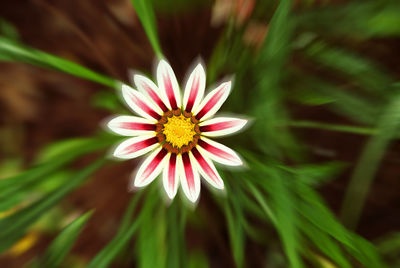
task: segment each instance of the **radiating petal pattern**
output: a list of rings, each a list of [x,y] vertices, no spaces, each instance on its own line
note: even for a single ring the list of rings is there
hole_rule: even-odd
[[[153,136],[140,136],[138,137],[130,138],[121,143],[115,150],[114,152],[114,156],[118,158],[127,159],[129,159],[137,157],[146,153],[154,149],[158,146],[159,146],[158,139],[157,137]]]
[[[122,85],[122,94],[124,99],[131,109],[136,113],[154,122],[159,120],[161,117],[162,112],[161,109],[154,105],[150,102],[147,99],[143,94],[126,85]]]
[[[177,160],[178,168],[180,176],[180,179],[183,191],[186,196],[191,202],[195,203],[199,197],[200,191],[200,179],[199,174],[196,168],[192,163],[188,153],[185,153],[178,155]]]
[[[160,147],[160,148],[156,150],[151,154],[146,159],[140,167],[135,177],[134,182],[134,187],[143,187],[147,185],[153,181],[161,172],[168,160],[170,155],[164,148]]]
[[[197,163],[197,166],[198,170],[203,177],[209,183],[214,187],[218,189],[223,189],[224,187],[224,183],[215,167],[212,162],[201,154],[200,151],[195,148],[193,148],[190,154],[191,159],[192,163]]]
[[[195,116],[196,114],[196,119],[203,121],[213,116],[220,108],[223,104],[227,98],[230,92],[231,86],[231,82],[224,82],[218,87],[209,93],[208,94],[196,109],[194,112]]]
[[[114,132],[121,135],[128,136],[135,136],[139,135],[155,133],[156,129],[156,125],[147,119],[139,117],[133,116],[117,116],[108,122],[107,126]]]
[[[171,67],[165,60],[161,60],[157,68],[157,80],[160,92],[164,99],[168,100],[167,107],[171,109],[176,109],[181,107],[181,99],[179,86],[177,80],[173,71]]]
[[[177,192],[178,187],[179,183],[179,174],[177,164],[177,156],[175,153],[171,153],[170,156],[169,160],[163,171],[163,185],[166,192],[169,198],[172,199],[174,198]]]
[[[223,189],[225,184],[212,161],[229,166],[238,166],[243,164],[238,155],[231,149],[208,138],[226,135],[239,131],[246,124],[247,120],[237,118],[225,117],[212,118],[226,100],[231,90],[231,81],[224,82],[205,96],[206,74],[204,67],[200,63],[191,71],[182,96],[175,74],[167,61],[161,59],[157,67],[157,86],[151,79],[139,74],[132,75],[137,90],[127,85],[122,85],[122,96],[129,107],[141,117],[124,115],[115,117],[109,121],[107,125],[109,129],[118,134],[125,136],[132,136],[118,145],[114,151],[114,157],[127,159],[134,158],[149,153],[145,160],[134,176],[131,187],[143,187],[151,183],[156,177],[162,173],[162,183],[168,198],[173,199],[176,195],[180,184],[184,194],[190,202],[196,203],[199,198],[201,186],[200,176],[216,189]]]
[[[200,152],[204,155],[219,163],[226,165],[233,166],[238,166],[243,164],[243,163],[237,154],[231,149],[226,146],[212,140],[203,137],[198,141],[198,145],[197,147]]]
[[[194,69],[190,75],[185,88],[183,100],[183,107],[185,111],[190,112],[196,108],[200,103],[202,99],[204,94],[206,81],[206,77],[204,69],[202,65],[198,64]]]
[[[224,117],[217,117],[219,118],[215,118],[207,120],[199,124],[202,135],[213,137],[221,136],[231,134],[238,131],[243,128],[243,127],[247,122],[247,120],[240,119],[236,118]]]
[[[134,75],[134,82],[136,86],[140,92],[147,96],[164,112],[168,111],[168,107],[164,104],[167,103],[167,100],[162,100],[161,97],[159,88],[155,85],[153,81],[152,81],[146,77],[141,75]]]

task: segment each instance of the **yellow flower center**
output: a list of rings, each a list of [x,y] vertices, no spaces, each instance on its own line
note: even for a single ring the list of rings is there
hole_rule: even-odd
[[[165,136],[165,140],[169,143],[175,147],[180,148],[183,146],[187,145],[192,141],[194,136],[196,133],[194,127],[196,125],[191,122],[191,118],[188,118],[182,115],[177,116],[171,116],[165,124],[164,123],[163,133]]]

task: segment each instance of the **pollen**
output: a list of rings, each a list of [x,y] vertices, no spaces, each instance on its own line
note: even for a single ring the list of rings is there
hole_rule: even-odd
[[[165,136],[165,140],[169,143],[175,147],[180,148],[184,146],[189,144],[190,142],[194,140],[194,136],[196,135],[195,128],[195,124],[191,122],[191,118],[188,118],[182,115],[177,116],[171,116],[165,124],[164,123],[163,133]]]

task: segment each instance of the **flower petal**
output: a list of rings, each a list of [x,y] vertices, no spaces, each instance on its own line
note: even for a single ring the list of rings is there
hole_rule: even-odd
[[[203,135],[213,137],[226,135],[239,131],[247,122],[247,120],[240,119],[236,118],[224,117],[217,117],[219,118],[215,118],[208,120],[207,120],[199,124],[200,128],[200,132],[201,131]]]
[[[166,192],[169,198],[172,199],[174,198],[177,192],[179,180],[179,173],[177,167],[177,156],[175,153],[171,153],[170,156],[169,160],[163,172],[163,185]]]
[[[163,112],[169,111],[165,103],[167,103],[167,100],[162,100],[159,88],[155,85],[153,81],[142,75],[134,75],[134,82],[139,91],[150,98]]]
[[[226,146],[212,140],[202,137],[202,138],[198,140],[198,146],[196,147],[202,154],[219,163],[230,166],[238,166],[243,164],[243,163],[237,154],[231,149]]]
[[[156,150],[149,156],[146,159],[140,167],[135,177],[134,182],[134,187],[143,187],[147,185],[153,181],[161,172],[168,160],[170,155],[166,149],[161,147]]]
[[[197,163],[197,167],[200,173],[206,181],[212,185],[214,187],[218,189],[223,189],[224,187],[224,183],[214,165],[209,159],[205,157],[195,148],[193,148],[189,155],[190,155],[192,163]]]
[[[108,121],[107,125],[112,131],[118,134],[126,136],[133,136],[145,134],[150,134],[156,131],[156,125],[150,121],[146,119],[134,116],[118,116]]]
[[[161,60],[158,65],[157,70],[157,80],[160,91],[161,96],[168,101],[166,104],[169,109],[176,109],[181,107],[181,100],[179,86],[177,80],[173,71],[171,67],[165,60]]]
[[[230,92],[231,86],[231,81],[223,83],[221,85],[209,93],[208,94],[196,109],[194,112],[195,116],[196,114],[196,119],[203,121],[213,116],[220,108],[227,98]]]
[[[152,121],[153,122],[157,121],[161,118],[160,114],[162,114],[162,112],[160,108],[154,105],[150,102],[147,99],[143,94],[126,85],[122,85],[122,91],[123,97],[126,102],[133,111],[138,114]]]
[[[113,155],[118,158],[127,159],[135,158],[148,152],[159,146],[158,139],[158,138],[153,135],[145,135],[147,136],[142,136],[131,138],[130,138],[126,140],[120,144],[118,146],[115,150]]]
[[[190,75],[186,85],[183,100],[183,107],[185,111],[190,112],[196,108],[200,103],[203,97],[205,89],[206,79],[206,75],[203,66],[199,63],[195,68]]]
[[[192,164],[188,153],[184,153],[177,156],[177,162],[182,188],[186,196],[191,202],[195,203],[199,197],[200,191],[200,179],[199,174],[196,168]]]

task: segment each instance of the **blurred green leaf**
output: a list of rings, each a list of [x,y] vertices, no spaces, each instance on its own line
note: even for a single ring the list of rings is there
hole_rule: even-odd
[[[312,164],[304,165],[293,167],[289,167],[291,168],[285,166],[281,168],[290,172],[299,180],[303,183],[313,186],[322,184],[327,182],[332,179],[346,167],[347,165],[343,163],[339,162],[328,162],[330,163]]]
[[[94,94],[93,98],[92,96],[91,104],[93,107],[105,109],[112,112],[117,113],[119,113],[121,109],[121,103],[119,97],[118,99],[118,95],[114,92],[107,90],[108,91],[103,90],[105,91],[100,91]]]
[[[362,238],[355,235],[345,229],[335,218],[315,191],[314,191],[308,186],[298,182],[296,188],[298,195],[302,197],[303,202],[297,204],[296,208],[300,214],[304,216],[307,220],[322,232],[328,234],[333,238],[338,241],[359,261],[366,267],[374,268],[379,267],[384,268],[386,266],[381,260],[375,248],[368,242]],[[314,236],[318,239],[319,232],[314,232]],[[303,228],[308,228],[306,224]]]
[[[116,137],[110,136],[104,137],[81,138],[62,141],[54,143],[45,148],[40,154],[39,159],[40,164],[32,168],[10,178],[0,180],[0,212],[9,209],[21,201],[24,193],[29,191],[38,183],[42,183],[47,179],[51,178],[50,174],[79,157],[83,155],[102,148],[111,144],[116,141]]]
[[[0,36],[3,36],[10,39],[11,40],[19,40],[20,37],[18,32],[16,28],[9,22],[4,19],[0,18]]]
[[[56,56],[34,49],[13,41],[4,37],[0,37],[0,61],[9,61],[14,62],[14,61],[27,63],[44,68],[53,69],[102,84],[109,87],[115,87],[119,84],[113,79],[92,71],[78,64]]]
[[[352,267],[350,263],[346,258],[341,249],[338,245],[330,236],[325,233],[320,231],[313,226],[306,222],[300,222],[299,227],[305,234],[321,252],[325,254],[325,256],[329,258],[335,262],[340,268],[350,268]]]
[[[149,40],[155,53],[158,58],[162,58],[163,56],[158,36],[155,17],[151,1],[143,0],[131,0],[135,10],[141,22]]]
[[[139,217],[132,222],[132,218],[141,196],[143,192],[138,192],[133,196],[131,201],[129,205],[126,210],[119,229],[117,234],[115,236],[90,262],[87,267],[90,268],[104,268],[109,267],[110,264],[115,258],[122,250],[129,241],[138,228],[139,224],[143,217],[142,214],[147,212],[142,211]]]
[[[291,52],[290,42],[294,26],[293,21],[290,15],[290,10],[293,2],[289,0],[282,0],[279,4],[269,24],[266,39],[262,45],[254,63],[251,67],[253,71],[256,83],[248,96],[252,100],[249,104],[251,114],[256,117],[257,123],[252,126],[252,134],[258,148],[267,154],[279,158],[286,156],[296,158],[299,156],[299,149],[294,138],[286,127],[277,129],[277,122],[282,121],[288,121],[288,112],[284,104],[284,96],[281,83],[283,77],[285,65]],[[281,134],[276,135],[277,131]]]
[[[373,93],[375,98],[379,99],[390,96],[390,92],[388,86],[394,82],[394,79],[387,73],[389,72],[383,70],[370,60],[364,57],[357,55],[353,52],[347,51],[342,48],[329,47],[326,43],[319,41],[320,42],[315,42],[306,49],[305,53],[308,57],[321,65],[335,70],[335,74],[344,74],[349,80],[352,83],[368,92]]]
[[[356,121],[370,126],[374,124],[379,113],[379,109],[384,105],[375,99],[369,99],[353,92],[348,88],[332,84],[325,80],[314,77],[308,77],[303,74],[297,74],[294,78],[296,81],[295,87],[315,91],[336,101],[326,104],[328,108],[339,114],[350,118]]]
[[[283,172],[278,173],[272,173],[268,180],[269,182],[267,187],[271,195],[274,206],[277,224],[276,227],[282,239],[284,249],[292,268],[303,267],[303,264],[299,254],[301,247],[300,242],[300,234],[297,228],[298,221],[294,207],[297,202],[291,191],[289,184],[290,176],[285,176]]]
[[[25,232],[27,228],[37,220],[44,213],[58,202],[66,195],[82,184],[84,180],[105,163],[105,159],[99,159],[81,171],[76,173],[75,176],[70,179],[70,181],[52,192],[46,195],[32,204],[19,210],[16,212],[5,218],[0,220],[0,252],[3,252],[16,242]]]
[[[381,161],[391,140],[396,137],[400,128],[400,86],[394,86],[396,89],[396,94],[392,96],[392,98],[384,109],[377,123],[377,129],[379,129],[379,134],[371,137],[368,141],[356,166],[345,195],[341,211],[341,215],[343,222],[351,228],[355,228],[358,222],[368,191],[377,171]]]
[[[379,130],[374,128],[368,127],[357,126],[332,124],[320,122],[308,121],[292,121],[287,123],[288,126],[299,128],[312,128],[333,131],[342,132],[355,134],[366,135],[375,135],[379,133]]]
[[[398,15],[400,11],[400,3],[396,0],[374,1],[350,1],[343,4],[333,5],[327,5],[323,7],[318,6],[298,13],[297,19],[299,24],[303,30],[314,31],[321,35],[338,37],[343,38],[344,35],[349,38],[366,39],[373,37],[388,37],[400,35],[400,30],[398,26],[400,23],[400,18]]]
[[[166,214],[167,220],[167,260],[166,267],[187,267],[186,249],[185,240],[186,212],[186,208],[182,207],[182,203],[179,203],[180,200],[174,200],[173,202],[167,210]]]
[[[166,256],[167,252],[166,245],[166,214],[165,207],[162,205],[155,206],[156,202],[160,202],[160,199],[155,197],[156,195],[156,190],[152,196],[146,200],[144,210],[140,211],[143,216],[143,220],[139,227],[136,246],[137,258],[137,267],[145,268],[152,267],[166,267]],[[150,198],[155,203],[150,203]],[[152,185],[154,190],[156,187]],[[153,253],[157,251],[157,255]]]
[[[184,266],[184,267],[193,268],[200,268],[211,267],[206,254],[204,251],[195,250],[197,251],[194,251],[190,252],[189,257],[189,262],[188,266]],[[170,267],[181,267],[179,266],[167,266]]]
[[[34,262],[31,267],[50,268],[59,267],[60,264],[65,257],[71,249],[75,241],[78,237],[80,233],[91,216],[93,212],[88,212],[78,218],[71,223],[57,236],[49,246],[42,257]]]
[[[245,247],[244,243],[245,239],[245,236],[243,228],[243,217],[241,205],[238,199],[235,198],[235,191],[229,191],[232,197],[225,201],[224,210],[226,218],[229,235],[233,256],[237,267],[244,267],[244,257]]]

